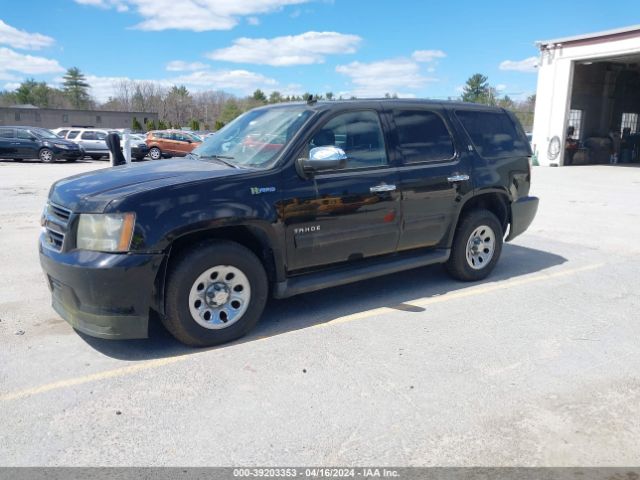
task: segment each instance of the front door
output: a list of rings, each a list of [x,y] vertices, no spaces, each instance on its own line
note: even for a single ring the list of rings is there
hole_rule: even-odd
[[[39,150],[40,145],[35,135],[28,130],[24,128],[17,128],[17,147],[18,151],[17,153],[20,158],[24,158],[29,159],[34,158],[38,158]]]
[[[461,199],[472,191],[470,157],[465,145],[456,145],[445,112],[434,106],[427,109],[417,106],[413,108],[404,106],[390,111],[395,126],[392,138],[396,151],[401,158],[402,165],[399,169],[399,189],[402,193],[403,222],[399,250],[440,246],[456,218]]]
[[[332,145],[342,148],[349,157],[345,169],[318,173],[312,178],[304,179],[294,174],[284,185],[286,194],[282,207],[282,217],[286,226],[287,256],[287,268],[291,271],[330,265],[395,252],[399,237],[400,197],[397,188],[396,169],[389,164],[384,134],[377,111],[363,110],[338,114],[328,121],[313,134],[307,148]]]

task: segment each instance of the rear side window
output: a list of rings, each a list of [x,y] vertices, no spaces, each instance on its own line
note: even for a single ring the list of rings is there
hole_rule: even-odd
[[[80,131],[74,130],[76,131],[70,131],[67,136],[66,138],[69,139],[75,139],[77,136],[79,132]]]
[[[529,156],[530,152],[525,138],[520,135],[513,122],[507,114],[498,112],[457,111],[456,115],[469,135],[478,153],[484,158],[501,158],[515,156]]]
[[[398,135],[399,144],[405,163],[435,162],[449,160],[454,156],[454,147],[452,138],[443,120],[434,112],[415,110],[394,110],[393,113]]]
[[[96,139],[99,140],[105,140],[107,135],[105,132],[96,132]]]
[[[64,138],[68,131],[69,130],[62,130],[57,133],[57,136]]]
[[[96,132],[92,131],[86,131],[82,133],[81,138],[81,139],[86,140],[96,140]]]
[[[14,130],[10,128],[0,128],[0,138],[14,138]]]

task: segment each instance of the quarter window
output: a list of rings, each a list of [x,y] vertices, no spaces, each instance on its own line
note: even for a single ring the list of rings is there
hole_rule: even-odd
[[[530,152],[527,140],[524,134],[519,134],[514,123],[506,113],[474,111],[457,111],[456,115],[469,135],[479,155],[489,159],[516,156],[529,156]]]
[[[406,110],[404,111],[393,111],[394,118],[397,129],[400,147],[405,163],[433,162],[449,160],[454,156],[454,147],[452,138],[443,120],[436,114],[432,112],[415,110]]]
[[[357,111],[338,115],[325,124],[314,136],[309,144],[310,148],[325,146],[336,146],[344,150],[348,157],[346,169],[383,166],[388,163],[382,128],[377,113],[370,111]]]
[[[107,135],[105,132],[96,132],[96,139],[99,140],[105,140]]]

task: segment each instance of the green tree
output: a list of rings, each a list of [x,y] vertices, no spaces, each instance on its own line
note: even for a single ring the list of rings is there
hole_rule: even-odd
[[[273,103],[272,104],[276,103],[280,103],[284,101],[284,100],[281,94],[277,91],[274,91],[270,94],[269,99],[269,103]]]
[[[488,77],[478,73],[471,76],[466,82],[463,88],[462,100],[466,102],[477,103],[487,103],[490,96],[490,86],[488,82]]]
[[[226,124],[227,123],[234,119],[242,113],[237,103],[234,99],[229,99],[225,104],[222,110],[220,117],[220,121]]]
[[[142,125],[141,124],[137,119],[136,117],[133,117],[132,121],[131,130],[135,132],[142,131],[143,129]]]
[[[189,128],[193,131],[199,131],[200,129],[200,125],[198,120],[194,119],[191,119],[189,123]]]
[[[31,104],[40,107],[46,107],[50,105],[51,98],[55,91],[55,89],[51,88],[44,82],[37,82],[32,78],[22,82],[16,90],[15,93],[17,103],[22,104]]]
[[[70,67],[63,77],[63,90],[68,97],[73,107],[78,108],[88,108],[90,101],[90,97],[88,92],[90,85],[86,82],[86,78],[77,67]]]
[[[160,130],[166,130],[168,127],[164,120],[159,120],[157,125],[157,129]]]
[[[225,123],[220,120],[216,120],[214,125],[214,129],[215,131],[219,130],[225,126]]]
[[[262,90],[258,89],[256,89],[253,94],[251,98],[255,101],[262,103],[267,103],[267,98],[265,94]]]
[[[313,97],[314,96],[310,93],[306,92],[302,95],[302,100],[306,102],[310,101]]]
[[[147,131],[156,130],[156,125],[154,120],[152,119],[147,121],[145,126]]]
[[[333,92],[326,92],[325,95],[326,99],[330,101],[334,99],[334,95]]]

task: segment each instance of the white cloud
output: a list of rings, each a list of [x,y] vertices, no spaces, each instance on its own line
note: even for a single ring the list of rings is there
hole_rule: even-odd
[[[209,68],[209,66],[201,62],[187,62],[179,60],[175,60],[169,62],[166,66],[166,71],[190,71],[203,70]]]
[[[415,62],[405,58],[396,58],[369,63],[353,62],[349,64],[336,66],[336,71],[349,77],[354,88],[348,94],[360,97],[380,97],[387,93],[396,93],[400,96],[409,97],[415,94],[410,91],[422,88],[429,82],[435,81],[437,79],[425,77],[421,74],[419,65]]]
[[[507,89],[507,85],[503,84],[499,84],[495,86],[496,91],[501,92],[505,91]]]
[[[5,72],[10,71],[34,75],[60,72],[64,70],[57,60],[49,59],[39,56],[25,55],[5,47],[0,47],[0,72]]]
[[[515,71],[527,73],[532,73],[537,71],[538,62],[538,58],[534,56],[518,61],[506,60],[500,63],[499,68],[500,70],[509,71]]]
[[[335,54],[354,53],[362,39],[356,35],[351,35],[334,32],[319,32],[311,31],[298,35],[277,37],[269,39],[263,38],[254,39],[248,38],[240,38],[234,41],[232,46],[213,51],[206,55],[208,58],[233,62],[277,66],[306,65],[324,62],[326,55]]]
[[[31,33],[18,29],[7,24],[0,19],[0,44],[8,45],[14,48],[33,50],[37,50],[46,47],[50,46],[54,43],[54,39],[48,36],[38,33]]]
[[[286,6],[305,3],[311,0],[181,0],[177,6],[175,0],[75,0],[77,3],[105,8],[115,8],[119,11],[125,11],[132,6],[144,20],[135,27],[143,30],[156,31],[171,29],[176,29],[197,31],[218,30],[229,30],[236,26],[241,18],[270,13],[281,9]]]
[[[91,87],[91,94],[99,101],[103,102],[114,95],[118,83],[125,81],[150,81],[165,87],[170,87],[174,85],[184,85],[192,92],[212,90],[222,90],[241,95],[247,95],[259,88],[267,93],[277,90],[284,94],[291,94],[286,92],[300,94],[301,86],[296,84],[282,86],[274,79],[255,72],[244,70],[207,70],[205,71],[194,71],[187,74],[156,80],[146,80],[115,76],[107,77],[92,75],[87,75],[86,79]],[[61,84],[63,78],[56,78],[54,83]]]
[[[431,62],[436,59],[445,58],[447,54],[441,50],[417,50],[412,53],[412,57],[414,61],[421,62]]]
[[[256,26],[260,24],[260,19],[257,17],[253,16],[251,17],[247,17],[247,22],[249,25]]]

